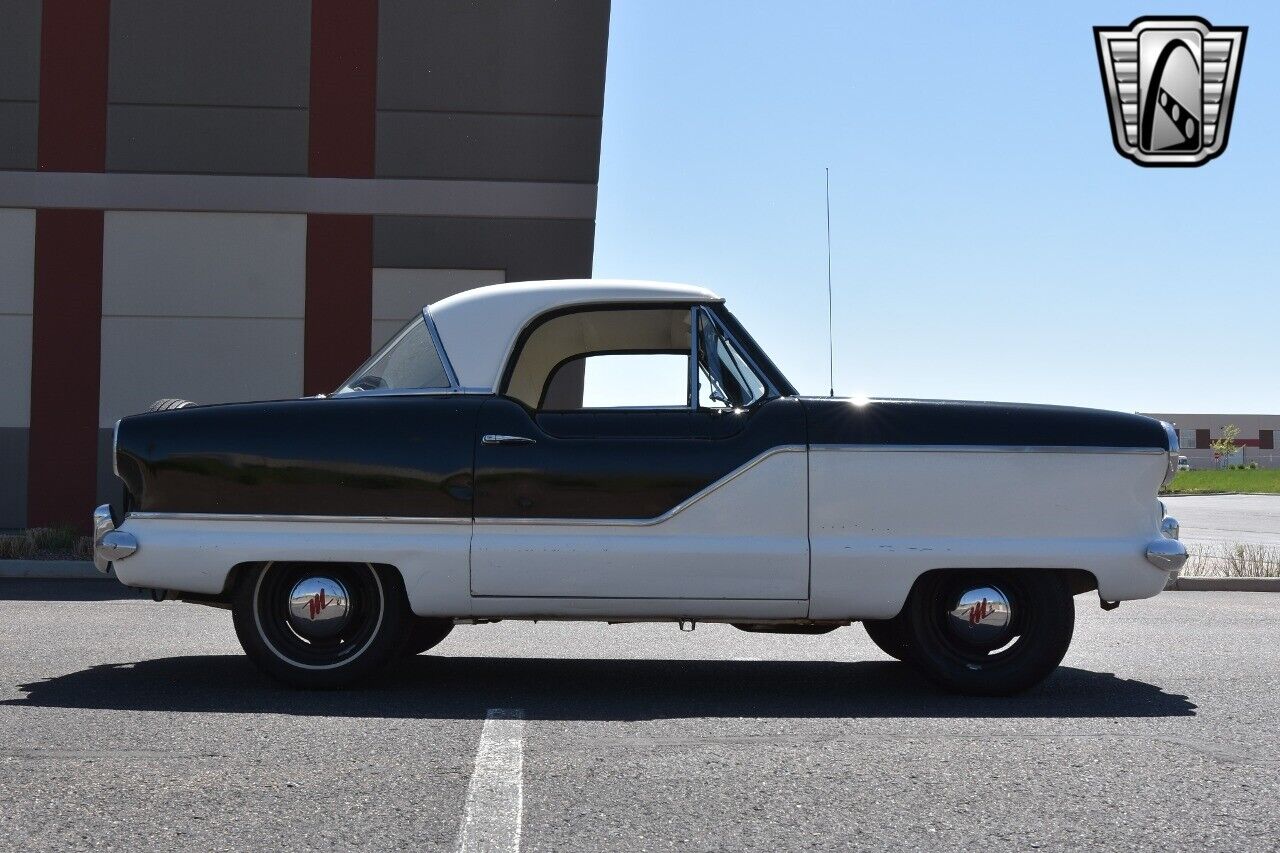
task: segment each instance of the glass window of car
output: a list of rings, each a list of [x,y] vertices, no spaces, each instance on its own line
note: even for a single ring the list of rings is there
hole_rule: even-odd
[[[704,408],[744,408],[752,405],[765,397],[769,388],[706,310],[698,310],[698,353],[699,371],[698,406]]]
[[[602,405],[610,407],[688,406],[688,362],[691,344],[689,307],[679,308],[589,308],[547,318],[526,334],[509,370],[501,392],[535,409],[574,409]],[[671,393],[677,370],[682,380],[678,397]],[[589,379],[591,394],[584,397]]]
[[[411,321],[347,380],[337,394],[361,391],[430,388],[450,388],[449,380],[423,316],[420,315]]]

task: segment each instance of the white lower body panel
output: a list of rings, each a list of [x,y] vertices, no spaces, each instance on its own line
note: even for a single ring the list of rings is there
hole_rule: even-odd
[[[811,619],[890,618],[899,612],[916,578],[930,570],[963,568],[1082,569],[1095,575],[1103,599],[1120,600],[1151,597],[1163,589],[1168,575],[1145,561],[1146,544],[1159,537],[1161,513],[1155,492],[1167,466],[1166,454],[1155,452],[1050,452],[939,448],[935,450],[814,447],[810,455]]]
[[[477,520],[472,552],[472,592],[478,596],[555,598],[801,600],[808,599],[809,561],[806,452],[803,447],[787,447],[755,460],[700,494],[673,514],[653,523],[540,520],[521,523]]]
[[[303,561],[381,563],[392,565],[401,571],[412,610],[419,615],[471,616],[468,560],[471,532],[470,519],[456,523],[384,521],[324,521],[241,518],[202,519],[176,518],[141,518],[130,515],[119,528],[136,536],[139,546],[136,554],[112,564],[117,577],[127,585],[216,595],[224,590],[231,569],[238,564],[271,561]]]

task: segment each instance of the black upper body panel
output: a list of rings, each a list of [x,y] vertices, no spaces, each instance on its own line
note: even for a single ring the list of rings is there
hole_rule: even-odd
[[[130,496],[129,509],[142,511],[250,514],[437,517],[470,517],[474,422],[483,397],[462,395],[358,395],[349,397],[208,406],[124,418],[118,431],[117,466]]]
[[[780,446],[803,446],[805,439],[804,412],[795,398],[773,399],[747,410],[605,410],[533,414],[512,399],[492,398],[482,409],[478,433],[520,436],[533,442],[522,445],[479,445],[476,453],[475,510],[477,517],[504,518],[647,519],[657,517],[767,451]]]
[[[861,404],[845,398],[801,398],[807,413],[810,444],[969,446],[1169,448],[1169,439],[1161,422],[1146,416],[1085,408],[988,402],[894,399],[874,399]]]
[[[127,417],[119,426],[117,464],[128,491],[128,510],[189,513],[460,518],[653,518],[772,448],[784,445],[846,445],[1170,448],[1163,424],[1145,416],[1089,409],[996,403],[881,399],[858,404],[846,399],[784,397],[741,411],[594,411],[533,413],[514,401],[490,395],[374,395],[199,407]],[[534,445],[486,446],[479,442],[485,432],[534,438]]]

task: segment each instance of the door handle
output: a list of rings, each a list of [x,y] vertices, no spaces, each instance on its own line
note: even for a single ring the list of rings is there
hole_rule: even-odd
[[[501,434],[485,434],[481,440],[482,444],[487,445],[531,445],[536,443],[535,439],[529,437]]]

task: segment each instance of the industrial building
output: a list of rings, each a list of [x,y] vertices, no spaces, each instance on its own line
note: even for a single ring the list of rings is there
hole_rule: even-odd
[[[1260,468],[1280,468],[1280,455],[1276,449],[1276,436],[1280,431],[1280,415],[1240,414],[1159,414],[1151,412],[1150,416],[1166,421],[1177,429],[1182,455],[1186,456],[1192,469],[1216,468],[1228,464],[1244,464],[1257,463]],[[1222,438],[1224,428],[1233,424],[1239,431],[1235,443],[1238,450],[1228,458],[1216,458],[1210,442]]]
[[[91,508],[114,493],[109,454],[113,424],[164,396],[204,402],[293,397],[332,390],[419,306],[459,290],[493,282],[591,275],[609,11],[606,0],[69,0],[0,0],[0,360],[7,374],[0,398],[0,528],[87,522]]]

